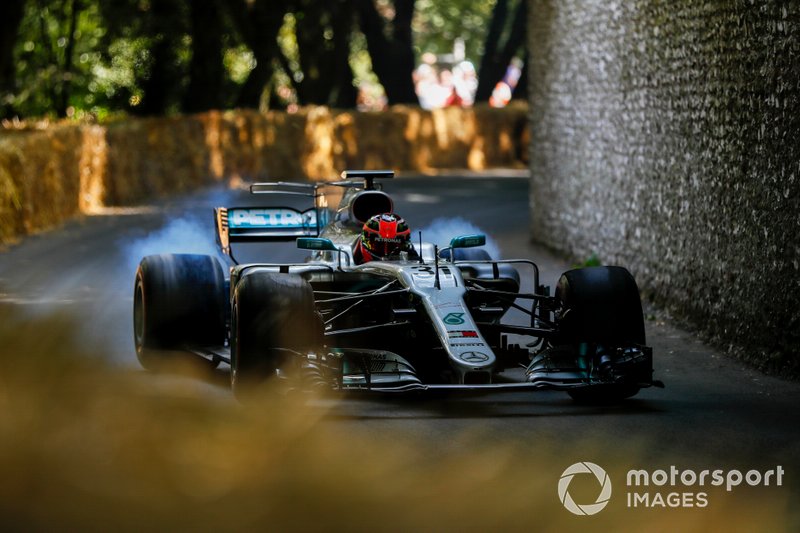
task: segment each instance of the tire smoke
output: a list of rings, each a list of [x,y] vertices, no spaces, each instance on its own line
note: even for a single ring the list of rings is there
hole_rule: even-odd
[[[482,234],[486,235],[486,244],[483,248],[489,253],[492,258],[497,259],[501,258],[500,249],[495,240],[489,235],[471,222],[461,217],[449,218],[441,217],[433,220],[429,225],[422,229],[422,241],[436,243],[440,248],[449,246],[451,239],[458,236],[472,234]],[[416,238],[416,232],[412,232],[415,234],[414,239]]]

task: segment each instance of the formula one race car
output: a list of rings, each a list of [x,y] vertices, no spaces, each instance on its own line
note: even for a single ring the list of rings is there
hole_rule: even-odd
[[[366,220],[393,211],[393,201],[374,180],[393,177],[392,171],[346,171],[339,182],[305,183],[261,183],[250,186],[252,194],[307,196],[314,204],[305,211],[287,207],[214,209],[218,243],[230,267],[223,269],[218,258],[200,255],[156,255],[143,258],[136,274],[134,298],[134,333],[137,356],[144,368],[153,368],[176,352],[197,354],[214,364],[230,364],[232,389],[239,398],[269,381],[300,387],[327,387],[342,391],[402,392],[432,390],[484,390],[557,389],[585,401],[626,398],[645,387],[664,385],[652,379],[652,349],[646,346],[642,308],[637,285],[627,269],[610,266],[570,270],[561,276],[553,296],[540,282],[538,266],[530,260],[495,260],[481,247],[486,243],[483,235],[454,235],[447,249],[422,241],[393,256],[359,262],[358,248]],[[299,248],[311,251],[306,262],[291,264],[239,264],[232,250],[233,243],[295,240]]]

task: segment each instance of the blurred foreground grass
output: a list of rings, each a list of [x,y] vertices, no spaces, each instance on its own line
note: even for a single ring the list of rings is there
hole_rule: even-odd
[[[3,363],[0,378],[0,527],[4,530],[146,531],[150,530],[233,531],[249,530],[446,531],[789,531],[789,491],[744,489],[731,495],[716,490],[707,509],[626,509],[623,475],[631,467],[644,468],[642,443],[587,445],[585,440],[519,443],[500,435],[452,435],[453,445],[444,452],[435,444],[392,432],[377,440],[327,418],[336,402],[310,402],[305,398],[258,402],[245,407],[224,398],[207,398],[200,388],[183,386],[179,380],[167,391],[156,388],[150,376],[105,365],[100,347],[82,345],[77,322],[92,319],[61,314],[23,315],[0,308],[0,337]],[[574,461],[603,458],[615,484],[615,496],[604,511],[593,517],[574,517],[559,504],[556,487],[561,472]]]

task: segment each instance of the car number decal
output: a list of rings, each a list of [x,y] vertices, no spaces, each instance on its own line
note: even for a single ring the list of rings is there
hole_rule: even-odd
[[[436,278],[434,267],[427,265],[423,265],[412,268],[411,275],[415,284],[421,287],[430,288],[434,287]],[[444,266],[439,269],[439,279],[440,287],[456,287],[458,282],[448,266]]]

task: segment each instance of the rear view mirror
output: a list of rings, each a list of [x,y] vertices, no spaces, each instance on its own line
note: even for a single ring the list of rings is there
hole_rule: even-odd
[[[485,235],[479,234],[475,234],[471,235],[465,235],[456,237],[451,240],[450,245],[451,248],[468,248],[482,246],[486,245],[486,239]]]
[[[324,251],[339,251],[337,247],[332,243],[331,239],[323,238],[301,237],[297,239],[297,247],[301,249]]]

